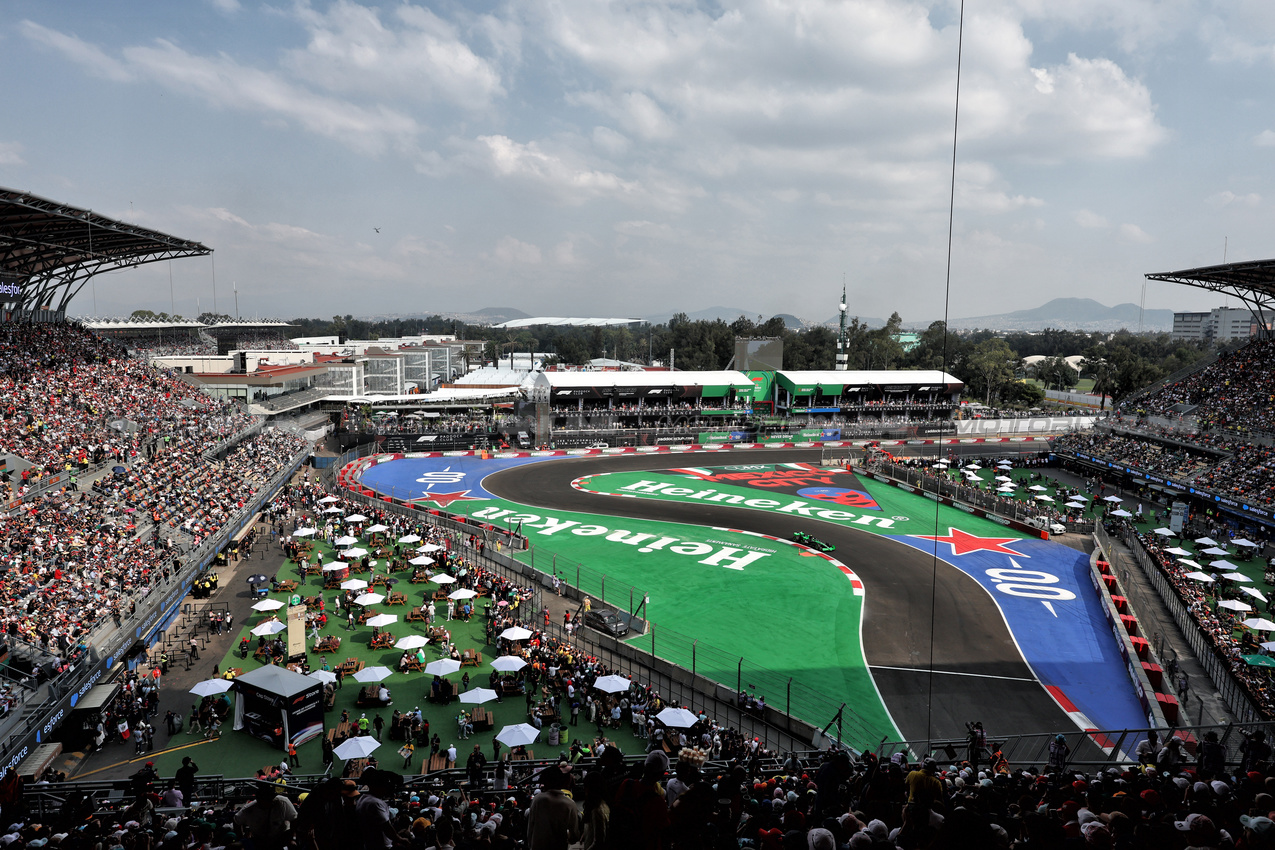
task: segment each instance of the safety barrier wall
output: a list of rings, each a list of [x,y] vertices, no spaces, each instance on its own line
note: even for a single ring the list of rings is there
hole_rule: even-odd
[[[1215,646],[1161,570],[1144,547],[1141,540],[1130,530],[1125,528],[1122,537],[1144,575],[1154,588],[1177,625],[1183,637],[1217,689],[1220,697],[1235,717],[1243,722],[1257,722],[1267,719],[1251,699],[1245,687],[1233,675],[1228,664],[1218,653]],[[1094,532],[1105,552],[1110,550],[1110,536],[1100,523]]]

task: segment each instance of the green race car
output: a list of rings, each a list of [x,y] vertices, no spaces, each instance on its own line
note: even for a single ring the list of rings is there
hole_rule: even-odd
[[[821,552],[827,553],[835,550],[835,545],[828,543],[822,541],[812,535],[805,532],[793,532],[793,540],[798,543]]]

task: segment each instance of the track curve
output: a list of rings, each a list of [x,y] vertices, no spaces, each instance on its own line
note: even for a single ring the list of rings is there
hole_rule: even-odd
[[[571,488],[572,480],[589,474],[669,469],[681,455],[646,454],[566,459],[514,467],[485,477],[484,487],[497,496],[524,505],[622,517],[738,528],[788,539],[794,531],[806,531],[836,545],[836,556],[862,579],[865,587],[862,639],[867,662],[883,699],[904,736],[911,740],[963,737],[967,721],[981,719],[992,734],[1049,733],[1075,729],[1075,723],[1042,687],[1021,654],[997,605],[978,583],[959,570],[923,552],[878,535],[809,518],[774,514],[723,505],[692,505],[585,493]],[[820,462],[820,449],[758,450],[748,451],[748,463]]]

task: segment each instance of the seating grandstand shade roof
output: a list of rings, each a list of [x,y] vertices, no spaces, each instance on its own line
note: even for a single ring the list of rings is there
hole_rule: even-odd
[[[542,373],[553,388],[593,387],[635,387],[668,386],[729,387],[752,388],[752,382],[748,376],[739,371],[662,371],[658,372],[606,371],[547,371]]]
[[[638,318],[616,318],[564,317],[530,317],[517,319],[494,325],[498,329],[512,329],[539,326],[559,326],[592,327],[617,326],[641,323],[645,320]]]
[[[72,299],[93,275],[104,271],[182,257],[208,255],[213,250],[203,245],[13,189],[0,188],[0,281],[21,291],[3,299],[18,304],[20,309],[64,312]]]
[[[852,371],[821,370],[817,371],[796,371],[780,370],[775,374],[779,385],[795,395],[811,395],[818,391],[821,395],[833,396],[840,395],[847,388],[909,387],[922,391],[956,392],[964,388],[963,382],[951,375],[938,370],[898,370]]]
[[[1246,302],[1255,302],[1260,305],[1268,305],[1275,300],[1275,259],[1263,259],[1195,268],[1176,271],[1145,274],[1145,279],[1176,283],[1236,296]]]

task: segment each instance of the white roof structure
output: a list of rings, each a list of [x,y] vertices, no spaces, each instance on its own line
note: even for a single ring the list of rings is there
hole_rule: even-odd
[[[506,387],[465,389],[442,389],[426,394],[351,396],[334,395],[325,397],[324,401],[333,401],[364,405],[368,404],[401,403],[426,405],[431,404],[445,404],[462,402],[496,400],[514,397],[519,394],[519,387]]]
[[[738,371],[662,371],[623,372],[617,371],[545,371],[534,375],[543,375],[552,387],[559,388],[588,387],[646,387],[654,385],[687,387],[706,386],[730,386],[750,389],[754,385],[748,376]]]
[[[847,385],[851,386],[893,384],[914,385],[963,384],[958,378],[939,370],[848,370],[844,371],[832,370],[804,371],[778,370],[777,375],[782,377],[795,384]]]
[[[529,317],[522,319],[517,319],[495,325],[492,327],[503,329],[511,329],[543,325],[557,326],[596,327],[625,325],[641,323],[645,320],[638,318],[593,318],[571,317]]]
[[[139,330],[185,328],[201,328],[205,327],[202,323],[192,320],[142,320],[120,319],[94,319],[81,319],[80,323],[86,328],[93,331],[110,330]]]
[[[507,369],[488,367],[473,370],[451,383],[459,386],[476,385],[486,387],[501,385],[516,387],[522,384],[529,374],[529,370]]]

